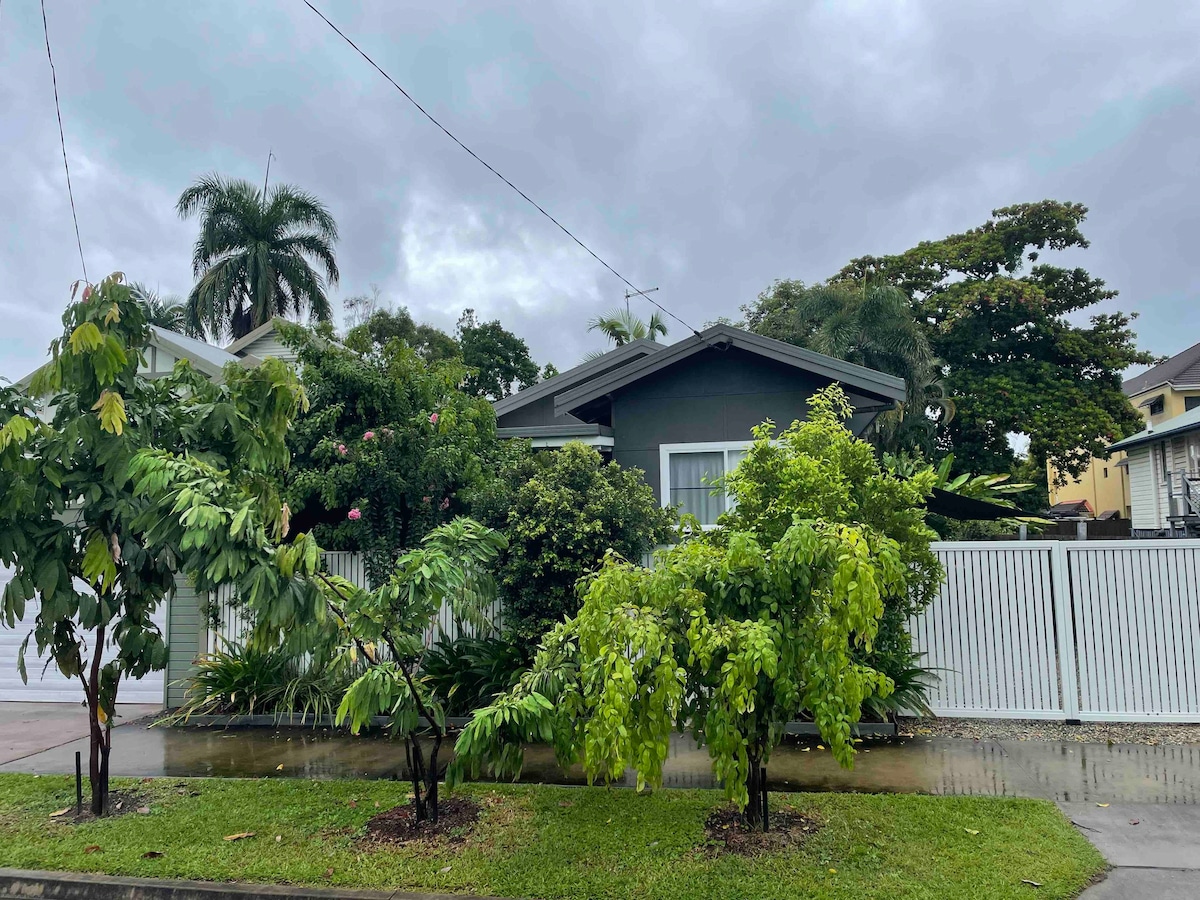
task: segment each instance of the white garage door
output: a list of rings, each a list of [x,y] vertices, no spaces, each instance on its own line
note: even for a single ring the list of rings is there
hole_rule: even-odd
[[[26,663],[29,680],[28,685],[22,682],[17,666],[18,651],[27,634],[31,631],[39,608],[37,600],[27,601],[24,619],[11,630],[0,619],[0,701],[61,702],[80,703],[83,699],[83,688],[78,679],[69,680],[61,675],[53,663],[42,672],[47,660],[37,657],[35,643],[32,638],[26,656]],[[124,679],[118,693],[118,702],[131,703],[162,703],[164,698],[164,671],[150,673],[140,680]],[[166,637],[166,603],[160,605],[152,619]],[[0,593],[11,578],[12,571],[0,566]],[[111,647],[106,647],[105,660],[111,657]]]

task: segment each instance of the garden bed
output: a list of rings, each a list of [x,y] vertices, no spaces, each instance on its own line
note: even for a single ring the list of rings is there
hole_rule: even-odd
[[[368,821],[406,803],[409,786],[402,782],[190,779],[182,792],[179,779],[114,783],[115,789],[135,788],[147,797],[150,813],[68,825],[49,817],[74,799],[71,778],[0,775],[0,866],[149,877],[471,893],[514,897],[765,898],[1016,898],[1032,896],[1023,879],[1039,882],[1038,898],[1071,898],[1105,867],[1102,858],[1049,802],[1001,798],[815,794],[772,795],[771,810],[796,814],[809,823],[794,840],[747,855],[714,850],[708,824],[726,803],[717,791],[661,790],[648,794],[598,788],[469,785],[451,795],[479,804],[478,820],[451,828],[455,839],[399,843],[370,840]]]

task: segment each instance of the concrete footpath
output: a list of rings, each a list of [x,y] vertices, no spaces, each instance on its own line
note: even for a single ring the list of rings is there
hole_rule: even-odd
[[[455,894],[422,894],[403,892],[345,890],[276,885],[248,885],[157,879],[138,879],[76,873],[39,872],[0,868],[0,899],[9,900],[13,898],[45,900],[251,900],[258,897],[279,898],[283,900],[499,900],[494,898]]]
[[[1115,900],[1119,898],[1140,898],[1160,900],[1193,900],[1200,897],[1200,809],[1193,805],[1062,803],[1058,806],[1072,822],[1103,854],[1114,868],[1106,880],[1085,891],[1081,900]]]
[[[88,710],[80,703],[0,702],[0,764],[13,763],[79,740],[87,737],[89,730]],[[117,725],[121,726],[159,713],[162,705],[117,704]],[[82,752],[87,755],[86,741],[82,741]]]

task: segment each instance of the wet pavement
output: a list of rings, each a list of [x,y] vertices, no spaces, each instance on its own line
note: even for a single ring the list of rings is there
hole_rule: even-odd
[[[82,704],[5,701],[0,703],[0,763],[14,762],[86,736],[89,731],[89,717],[87,709]],[[129,722],[161,713],[161,705],[117,704],[118,720]]]
[[[979,741],[949,738],[869,739],[860,744],[854,770],[843,770],[816,741],[792,740],[774,751],[767,772],[772,791],[845,791],[1036,797],[1068,803],[1200,804],[1200,745],[1115,745],[1068,742]],[[403,744],[381,736],[352,737],[343,733],[295,727],[269,728],[148,727],[130,723],[115,730],[111,772],[118,776],[171,776],[405,779]],[[664,772],[665,787],[715,787],[707,752],[685,737],[675,738]],[[86,741],[75,741],[0,766],[0,771],[67,773],[73,771],[75,750],[86,751]],[[561,772],[547,746],[529,746],[521,782],[570,784],[586,783],[581,769]]]

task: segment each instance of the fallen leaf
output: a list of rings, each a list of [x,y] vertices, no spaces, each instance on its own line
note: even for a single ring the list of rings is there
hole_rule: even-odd
[[[829,874],[837,874],[837,869],[835,868],[829,868],[828,870]]]
[[[50,814],[50,818],[58,818],[64,816],[72,811],[73,807],[67,807],[54,812]]]
[[[159,851],[149,851],[142,854],[142,859],[156,859],[163,858],[165,854]]]
[[[255,836],[256,832],[243,832],[225,836],[222,840],[229,842],[237,841],[253,837]]]
[[[823,750],[825,749],[824,745],[820,744],[818,744],[817,747],[818,750]]]
[[[573,807],[573,801],[565,800],[564,801],[560,801],[558,805],[563,808]]]
[[[1134,825],[1135,826],[1141,823],[1139,819],[1131,819],[1129,823],[1130,825]]]
[[[283,771],[284,769],[284,764],[280,764],[276,767],[276,771]]]
[[[374,803],[374,807],[376,808],[380,808],[380,803],[379,801],[375,801]]]
[[[1097,807],[1103,808],[1107,808],[1111,805],[1108,803],[1096,803]]]
[[[327,868],[324,874],[326,878],[332,877],[335,871],[331,868]]]
[[[976,835],[980,834],[980,831],[976,829],[964,828],[967,833],[971,835]]]
[[[90,845],[84,848],[84,854],[92,854],[100,851],[101,847],[98,845]]]
[[[657,840],[650,842],[649,847],[652,848],[658,846],[660,842]]]
[[[351,808],[357,808],[357,804],[356,800],[350,800],[347,805]]]
[[[447,865],[439,870],[439,874],[445,874],[450,872],[453,866]]]
[[[151,783],[154,779],[151,777],[145,777],[141,779],[141,783],[146,784]]]
[[[282,841],[282,836],[280,835],[276,835],[275,840],[277,843]]]
[[[1041,887],[1042,883],[1028,879],[1022,879],[1022,883],[1036,888]]]
[[[801,747],[801,752],[810,752],[812,748],[808,747],[803,747],[802,749]]]
[[[150,814],[151,811],[149,806],[142,806],[137,809],[138,814],[146,815]]]

